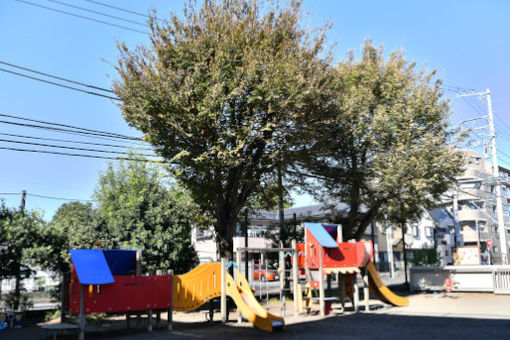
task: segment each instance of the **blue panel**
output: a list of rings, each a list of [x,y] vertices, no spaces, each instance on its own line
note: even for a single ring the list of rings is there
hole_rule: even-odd
[[[304,223],[305,227],[309,230],[322,247],[327,248],[338,248],[338,244],[336,242],[326,230],[322,224],[316,223],[310,223],[306,222],[308,223]]]
[[[134,274],[136,270],[136,250],[111,249],[109,250],[103,250],[103,253],[112,274],[113,275],[127,275]]]
[[[113,283],[114,279],[103,254],[103,251],[99,249],[71,249],[70,252],[72,261],[75,267],[79,280],[81,284],[104,284]]]

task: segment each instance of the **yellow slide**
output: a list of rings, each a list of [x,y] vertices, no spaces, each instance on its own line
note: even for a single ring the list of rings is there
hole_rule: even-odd
[[[173,290],[172,297],[173,309],[177,311],[191,311],[200,307],[205,303],[210,300],[221,296],[221,263],[206,263],[195,268],[191,271],[185,274],[173,276]]]
[[[191,311],[200,307],[205,303],[210,300],[221,296],[221,263],[208,263],[198,266],[188,273],[181,275],[174,275],[173,280],[173,309],[177,311]],[[263,330],[271,331],[276,328],[284,328],[285,324],[283,318],[275,316],[267,312],[257,301],[252,292],[246,279],[238,272],[238,285],[229,274],[226,274],[226,294],[231,297],[237,306],[239,312],[256,327]]]
[[[374,265],[371,260],[366,266],[369,274],[369,285],[370,293],[382,301],[395,306],[406,306],[410,303],[408,298],[399,296],[395,294],[389,289],[386,287],[380,278]]]
[[[238,309],[244,318],[253,323],[254,326],[262,330],[272,331],[275,329],[285,329],[285,323],[283,318],[276,316],[266,311],[258,302],[254,296],[245,277],[238,272],[237,271],[238,284],[236,285],[232,277],[227,274],[226,286],[227,284],[227,295],[233,299]]]

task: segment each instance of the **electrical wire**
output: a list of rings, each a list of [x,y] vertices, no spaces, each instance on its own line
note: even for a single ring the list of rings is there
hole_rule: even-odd
[[[501,127],[508,131],[510,131],[510,126],[509,126],[497,115],[493,112],[493,117],[499,122]]]
[[[48,1],[59,4],[65,6],[77,9],[91,13],[107,17],[126,22],[134,24],[145,27],[148,25],[131,20],[111,15],[101,12],[92,10],[82,7],[55,0],[46,0]]]
[[[32,119],[19,116],[15,115],[4,114],[0,113],[0,117],[14,118],[15,119],[33,122],[56,126],[68,128],[80,130],[88,132],[92,132],[102,134],[108,135],[110,137],[120,138],[132,140],[137,141],[141,141],[140,138],[110,132],[104,131],[85,128],[75,126],[66,124],[50,122],[46,121]]]
[[[38,4],[23,0],[15,0],[15,1],[41,8],[52,11],[71,16],[99,23],[119,28],[126,30],[143,34],[148,35],[148,33],[144,31],[139,30],[116,24],[115,24],[100,20],[89,17],[76,14],[64,11],[54,8]]]
[[[126,144],[126,147],[138,147],[144,144],[140,144],[138,143],[142,143],[142,141],[138,142],[129,141],[121,139],[117,139],[106,137],[91,135],[85,135],[80,131],[64,131],[54,130],[48,129],[53,132],[61,133],[76,136],[100,140],[111,141],[113,142]],[[48,130],[43,128],[37,128],[36,126],[37,129]]]
[[[72,130],[60,128],[31,124],[21,123],[8,121],[0,120],[0,123],[19,126],[27,127],[36,128],[54,131],[61,132],[70,132],[76,134],[84,135],[97,136],[105,137],[123,139],[120,137],[110,136],[91,132],[81,131]]]
[[[0,146],[0,150],[4,150],[24,152],[37,153],[51,154],[68,156],[77,157],[91,158],[100,159],[104,159],[120,161],[125,161],[127,160],[143,162],[163,164],[168,163],[165,161],[146,159],[135,158],[123,157],[113,157],[94,155],[69,153],[53,151],[38,150],[30,149],[25,149],[6,147]]]
[[[119,98],[114,97],[94,92],[85,90],[70,86],[39,78],[27,75],[17,72],[1,68],[0,67],[0,71],[10,73],[19,76],[42,82],[53,85],[77,91],[88,94],[106,98],[114,100],[121,101]]]
[[[150,16],[137,12],[114,6],[97,1],[91,0],[84,0],[86,1],[98,5],[106,7],[128,13],[143,17],[148,18],[150,18]],[[164,21],[166,20],[155,17],[153,17],[157,20],[162,22],[166,22]]]
[[[0,135],[21,138],[34,139],[39,140],[43,140],[68,143],[81,144],[109,147],[122,148],[124,149],[128,147],[125,145],[118,145],[112,144],[98,143],[82,141],[77,141],[61,139],[38,137],[24,135],[20,135],[0,132]],[[150,148],[136,148],[136,150],[154,151]]]
[[[95,202],[93,200],[87,199],[80,199],[68,198],[49,196],[45,195],[33,194],[27,192],[26,194],[27,196],[40,198],[57,200],[74,201]]]
[[[77,147],[67,146],[61,146],[52,144],[40,143],[22,141],[18,141],[0,138],[0,142],[28,145],[46,147],[52,148],[56,148],[72,150],[92,152],[106,153],[110,154],[129,155],[128,153],[119,151],[109,150],[94,149]],[[158,157],[157,155],[151,154],[140,154],[141,156],[150,157]]]
[[[0,64],[20,69],[34,73],[48,77],[56,79],[75,84],[94,89],[111,93],[115,93],[114,92],[108,89],[76,81],[61,77],[46,73],[32,69],[13,64],[5,62],[6,61],[0,61]]]

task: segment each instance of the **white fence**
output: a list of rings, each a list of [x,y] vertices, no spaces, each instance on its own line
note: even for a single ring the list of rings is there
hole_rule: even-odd
[[[510,267],[504,266],[506,267],[494,267],[492,272],[493,280],[494,294],[510,294]]]
[[[439,291],[444,289],[445,280],[449,278],[453,282],[452,291],[477,292],[492,292],[496,294],[510,294],[510,266],[484,266],[478,265],[466,266],[424,267],[411,267],[411,289],[414,291]]]

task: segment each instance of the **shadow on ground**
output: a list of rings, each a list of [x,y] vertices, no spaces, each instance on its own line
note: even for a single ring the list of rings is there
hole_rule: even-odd
[[[305,322],[289,325],[285,331],[270,333],[264,332],[252,327],[239,327],[232,323],[222,324],[218,322],[210,324],[204,322],[196,323],[174,323],[174,331],[169,331],[163,328],[155,329],[150,333],[144,330],[120,328],[126,323],[120,322],[100,332],[90,332],[86,334],[86,339],[231,339],[258,339],[262,338],[269,339],[352,339],[356,338],[371,339],[469,339],[480,337],[494,339],[510,339],[510,320],[463,318],[393,315],[373,313],[359,313],[359,314],[335,316],[320,320]],[[44,339],[47,334],[36,326],[30,326],[25,328],[0,331],[0,339]],[[76,338],[69,335],[69,339]]]

